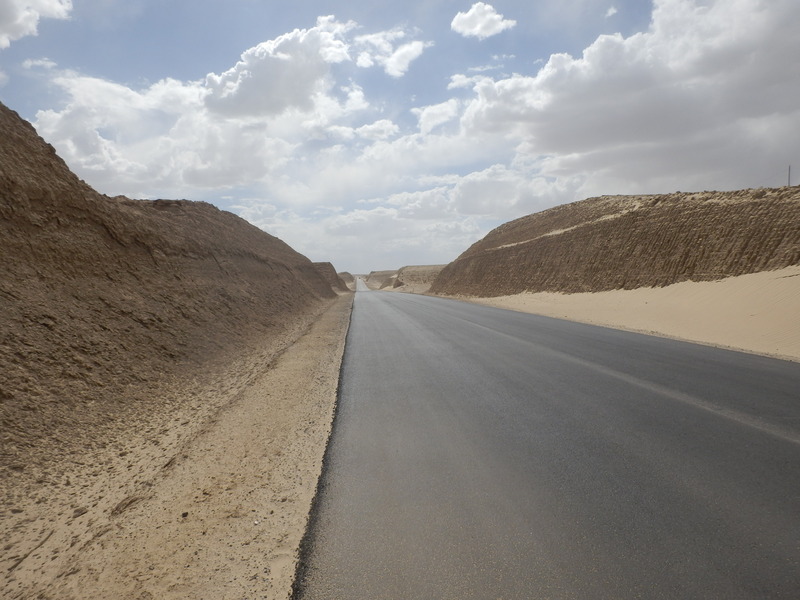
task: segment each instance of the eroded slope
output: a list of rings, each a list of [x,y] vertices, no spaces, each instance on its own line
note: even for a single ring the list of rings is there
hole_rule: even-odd
[[[431,293],[489,297],[543,291],[574,293],[661,286],[688,280],[705,281],[780,268],[800,263],[800,187],[725,192],[679,193],[666,195],[601,197],[561,206],[509,222],[495,229],[443,269],[431,288]]]
[[[11,578],[31,561],[27,554],[55,522],[71,525],[75,541],[82,535],[77,526],[127,485],[144,484],[150,475],[130,459],[144,448],[152,448],[153,465],[164,464],[167,448],[176,449],[180,438],[203,427],[203,419],[226,402],[314,319],[337,296],[311,262],[282,242],[239,218],[207,204],[184,201],[139,201],[101,196],[76,177],[26,122],[0,104],[0,456],[0,477],[3,551],[0,556],[3,571]],[[213,369],[242,364],[236,383],[214,381]]]

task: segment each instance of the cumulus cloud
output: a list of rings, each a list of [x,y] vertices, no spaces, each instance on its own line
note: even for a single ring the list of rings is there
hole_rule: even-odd
[[[377,118],[362,88],[355,82],[338,83],[333,68],[338,65],[359,60],[382,66],[389,76],[400,77],[428,44],[412,39],[414,34],[401,29],[354,37],[355,23],[338,21],[333,17],[320,17],[313,28],[295,30],[246,50],[236,64],[222,73],[211,73],[199,81],[164,80],[140,89],[60,69],[50,60],[27,61],[27,68],[40,67],[65,94],[64,108],[39,111],[36,126],[78,172],[104,191],[140,196],[189,194],[204,190],[260,186],[261,192],[310,203],[339,190],[346,196],[350,179],[341,175],[353,166],[360,146],[382,143],[398,135],[399,127],[389,119]],[[318,172],[332,173],[341,183],[313,189],[305,181],[318,179]],[[341,143],[357,143],[352,148]]]
[[[67,19],[73,7],[71,0],[8,0],[0,4],[0,49],[8,47],[12,41],[16,40],[29,35],[36,35],[39,21],[44,18]]]
[[[789,131],[800,127],[800,109],[787,99],[800,95],[799,68],[790,60],[790,74],[786,72],[787,58],[800,52],[800,43],[792,32],[800,26],[800,9],[790,0],[778,0],[767,5],[756,0],[701,2],[690,0],[656,0],[650,30],[626,38],[620,35],[601,36],[577,58],[564,54],[553,55],[535,77],[518,75],[496,81],[484,79],[475,85],[476,96],[464,112],[463,125],[474,132],[503,130],[523,141],[520,151],[548,158],[543,163],[554,175],[589,173],[587,189],[597,190],[601,181],[608,192],[626,188],[651,189],[668,181],[681,181],[684,188],[702,184],[732,187],[757,183],[753,171],[759,168],[748,155],[783,164],[794,149],[764,134],[766,123],[779,119]],[[724,155],[731,161],[728,169],[700,166],[716,164],[715,155]],[[748,141],[734,150],[724,140]]]
[[[364,125],[356,129],[356,133],[362,138],[372,140],[385,140],[398,134],[400,130],[398,126],[390,120],[383,119],[373,123]]]
[[[416,40],[398,45],[399,41],[404,39],[409,35],[404,29],[394,29],[378,33],[359,36],[355,38],[355,46],[358,50],[356,63],[359,67],[368,68],[377,65],[382,66],[387,74],[393,77],[401,77],[406,74],[412,62],[421,56],[425,49],[432,46],[432,42],[424,42]]]
[[[609,7],[605,15],[606,18],[610,18],[618,13],[618,9],[614,6],[610,6],[612,7]]]
[[[418,118],[420,132],[424,135],[431,133],[435,128],[456,118],[459,114],[460,102],[455,99],[436,105],[411,110]]]
[[[507,20],[502,15],[497,13],[493,6],[482,2],[476,2],[466,13],[462,12],[457,13],[451,23],[452,30],[466,37],[476,37],[482,40],[500,33],[515,26],[517,21]]]
[[[294,31],[251,48],[241,55],[241,59],[235,66],[221,74],[208,74],[205,84],[208,91],[206,102],[211,109],[230,116],[260,116],[278,114],[290,107],[308,111],[313,107],[316,96],[327,91],[331,84],[328,78],[330,64],[349,60],[348,46],[342,37],[355,27],[354,23],[339,23],[332,17],[320,17],[315,28]]]
[[[166,80],[138,89],[60,69],[49,61],[30,62],[64,92],[63,108],[39,112],[36,127],[83,178],[107,193],[217,200],[225,194],[240,214],[318,260],[342,259],[344,269],[392,268],[415,262],[447,262],[499,223],[543,208],[597,194],[733,188],[785,183],[785,166],[800,154],[796,133],[800,128],[800,64],[791,58],[800,54],[800,6],[793,0],[655,0],[650,26],[635,35],[601,35],[578,56],[554,54],[536,71],[506,75],[491,71],[442,74],[440,96],[410,107],[405,99],[372,97],[371,79],[389,80],[378,71],[358,82],[363,70],[374,66],[394,78],[403,75],[428,45],[406,28],[365,34],[353,24],[322,17],[313,28],[293,31],[245,51],[232,68],[197,81]]]

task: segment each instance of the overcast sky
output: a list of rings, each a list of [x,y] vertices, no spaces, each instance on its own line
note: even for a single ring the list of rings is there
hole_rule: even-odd
[[[292,0],[0,0],[0,100],[32,122],[78,175],[104,194],[146,198],[184,198],[207,201],[237,214],[282,239],[313,260],[330,260],[338,270],[356,272],[449,262],[499,223],[563,203],[603,194],[650,193],[786,185],[789,163],[800,167],[800,1],[791,0],[497,0],[490,3],[450,0]]]

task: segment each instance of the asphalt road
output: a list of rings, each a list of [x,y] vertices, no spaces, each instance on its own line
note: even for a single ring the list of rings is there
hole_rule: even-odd
[[[304,600],[614,598],[800,598],[800,364],[435,298],[380,292],[358,292],[343,365],[339,406],[296,597]]]

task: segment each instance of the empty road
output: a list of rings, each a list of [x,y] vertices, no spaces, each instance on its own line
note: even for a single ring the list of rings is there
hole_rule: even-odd
[[[454,599],[800,598],[800,364],[435,298],[362,290],[356,297],[343,367],[338,410],[296,597],[305,600]]]

